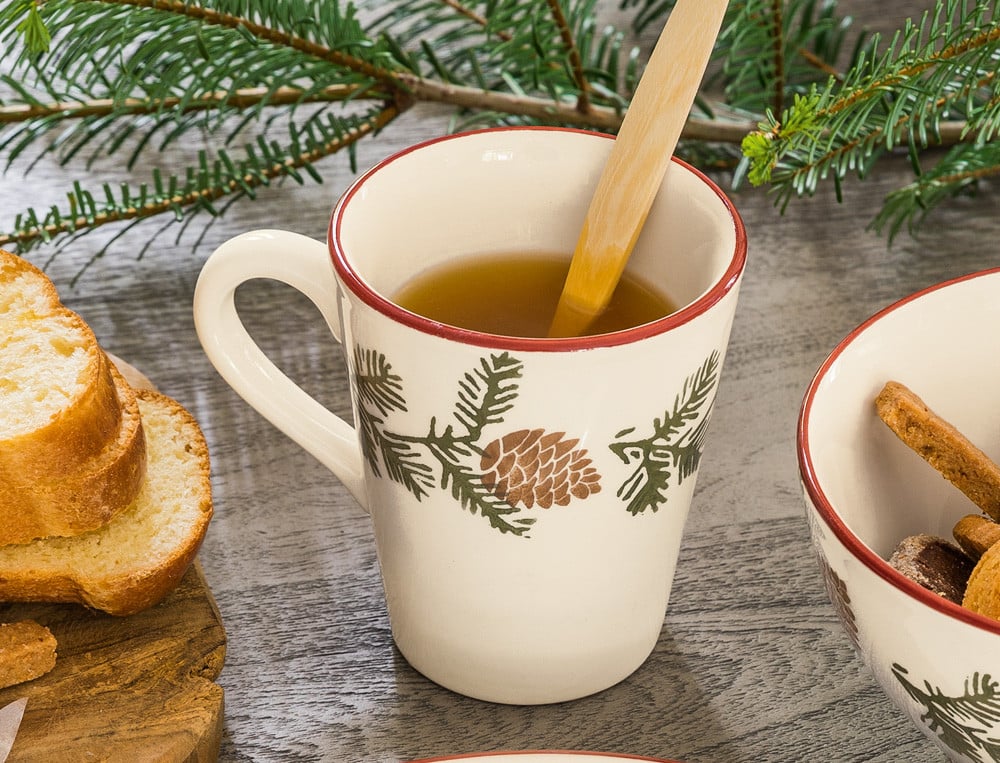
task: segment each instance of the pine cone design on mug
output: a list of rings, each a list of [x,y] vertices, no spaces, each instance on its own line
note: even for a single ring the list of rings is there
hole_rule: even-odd
[[[567,439],[564,432],[549,432],[539,428],[517,430],[491,442],[485,447],[481,460],[482,482],[498,498],[513,506],[550,508],[554,505],[565,506],[574,498],[585,499],[601,490],[600,477],[585,449],[577,447],[579,439]]]

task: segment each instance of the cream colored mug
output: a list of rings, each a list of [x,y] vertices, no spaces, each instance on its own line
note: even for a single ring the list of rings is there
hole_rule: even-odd
[[[327,245],[293,233],[267,230],[248,233],[224,243],[207,261],[196,288],[194,310],[198,334],[208,357],[228,383],[257,410],[329,468],[371,515],[393,638],[407,661],[433,682],[474,698],[513,704],[552,703],[592,694],[623,680],[645,661],[659,638],[747,257],[745,230],[731,202],[707,177],[677,160],[668,171],[627,268],[683,306],[668,317],[617,333],[570,339],[504,337],[451,327],[409,312],[392,303],[392,295],[417,274],[458,257],[487,253],[572,251],[594,186],[613,142],[606,136],[554,127],[483,130],[429,141],[391,156],[357,179],[333,209]],[[263,354],[244,329],[233,303],[238,285],[254,278],[279,279],[304,293],[318,306],[350,367],[354,422],[342,421],[293,383]]]

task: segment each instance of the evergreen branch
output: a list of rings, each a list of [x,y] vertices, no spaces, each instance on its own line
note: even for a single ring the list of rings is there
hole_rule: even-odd
[[[22,0],[14,5],[13,9],[15,18],[23,13],[23,18],[14,23],[14,28],[24,39],[28,51],[33,54],[43,53],[47,51],[51,42],[51,37],[38,9],[38,2],[34,0]]]
[[[683,480],[695,473],[700,464],[709,423],[711,419],[711,413],[714,406],[713,402],[713,407],[708,410],[696,428],[690,432],[686,442],[674,449],[673,454],[678,471],[679,480]]]
[[[445,5],[455,10],[460,14],[471,20],[481,27],[486,28],[488,25],[488,19],[482,16],[466,6],[454,0],[441,0]],[[498,35],[501,39],[511,39],[507,33],[499,32]]]
[[[675,397],[673,410],[661,420],[657,419],[654,425],[654,434],[651,440],[667,440],[687,422],[697,417],[702,406],[710,397],[714,390],[717,382],[720,359],[718,351],[713,351],[698,370],[685,380],[681,393]]]
[[[419,460],[419,454],[409,443],[394,436],[384,430],[384,419],[376,415],[365,406],[359,404],[357,408],[359,438],[362,454],[372,472],[376,477],[380,477],[383,465],[389,478],[401,485],[419,501],[429,493],[429,488],[435,484],[430,468]]]
[[[207,111],[227,106],[235,110],[254,110],[264,106],[282,106],[331,102],[356,102],[360,99],[386,100],[389,95],[354,84],[329,85],[306,95],[302,90],[286,86],[273,89],[258,87],[208,93],[185,98],[175,96],[154,100],[131,98],[120,100],[105,98],[76,102],[43,103],[36,102],[20,105],[0,105],[0,124],[9,124],[37,119],[80,119],[88,117],[153,115],[168,111],[179,113]],[[415,100],[441,103],[477,111],[489,111],[552,123],[594,128],[604,132],[615,132],[620,126],[624,114],[618,109],[590,104],[586,113],[581,113],[576,105],[553,102],[549,99],[446,84],[405,74],[396,75],[396,79]],[[682,132],[682,139],[687,141],[738,144],[757,124],[749,120],[710,119],[690,116]],[[967,128],[965,122],[942,123],[942,145],[958,142]]]
[[[974,191],[979,180],[1000,175],[1000,145],[989,143],[982,146],[967,144],[955,147],[944,156],[932,170],[919,174],[913,182],[888,194],[882,208],[871,223],[871,227],[892,241],[903,228],[913,234],[930,212],[946,201],[962,194]]]
[[[324,130],[321,142],[308,135],[295,135],[288,150],[260,140],[257,147],[262,156],[251,146],[247,147],[247,158],[234,163],[223,150],[212,163],[204,153],[198,171],[189,170],[185,182],[173,177],[166,183],[155,170],[151,187],[143,183],[136,192],[123,185],[119,199],[107,183],[103,188],[104,201],[100,202],[94,194],[77,184],[68,196],[69,209],[61,210],[54,205],[43,218],[32,209],[16,218],[13,231],[0,234],[0,246],[16,245],[22,254],[43,242],[47,243],[82,229],[92,229],[110,223],[149,217],[170,212],[178,219],[199,211],[215,214],[213,203],[232,194],[252,197],[256,189],[279,177],[290,176],[302,182],[298,169],[309,170],[312,163],[343,148],[380,129],[393,120],[399,113],[397,106],[389,105],[344,130]]]
[[[626,502],[626,510],[634,516],[649,510],[656,512],[661,504],[666,501],[669,487],[669,482],[672,475],[667,463],[657,463],[650,459],[644,459],[619,488],[616,494],[619,498]]]
[[[104,98],[78,102],[36,103],[0,106],[0,124],[55,117],[80,119],[88,117],[111,116],[117,117],[128,116],[153,115],[167,111],[184,113],[228,107],[238,110],[255,109],[263,106],[281,106],[306,103],[341,102],[356,98],[363,91],[359,85],[332,85],[306,95],[299,89],[286,86],[272,90],[259,87],[207,93],[191,98],[171,97],[154,100],[133,98],[122,99]],[[367,97],[379,97],[367,90]],[[379,100],[385,100],[384,94]]]
[[[957,0],[938,0],[935,12],[925,14],[919,25],[909,22],[894,38],[886,53],[859,64],[841,84],[831,80],[824,89],[798,99],[778,120],[772,117],[744,141],[744,151],[752,165],[751,183],[774,182],[781,197],[813,193],[819,180],[832,174],[838,181],[854,170],[863,178],[879,154],[900,145],[930,146],[937,134],[941,115],[950,111],[966,112],[966,133],[974,130],[978,114],[983,110],[982,91],[994,90],[987,103],[995,102],[997,83],[996,70],[1000,52],[1000,20],[987,18],[989,3],[981,0],[971,10]],[[972,34],[967,33],[970,25],[977,30]]]
[[[400,484],[419,500],[429,494],[429,490],[435,483],[431,468],[419,460],[419,454],[409,443],[393,437],[391,433],[380,431],[381,436],[378,441],[382,461],[385,465],[389,478]]]
[[[663,419],[654,419],[653,432],[649,437],[633,440],[620,439],[634,432],[634,427],[619,431],[609,447],[626,465],[638,460],[638,465],[618,489],[617,496],[627,502],[627,510],[634,515],[649,510],[656,512],[661,504],[666,501],[668,488],[675,468],[679,483],[695,472],[699,463],[714,399],[712,395],[717,382],[720,358],[718,352],[713,352],[696,372],[686,378],[681,392],[675,399],[672,411],[664,414]],[[700,422],[692,429],[684,433],[683,427],[699,415],[699,411],[706,402],[710,403]]]
[[[390,80],[389,71],[368,61],[339,49],[319,44],[298,35],[256,22],[246,16],[222,12],[185,0],[72,0],[83,5],[87,3],[145,8],[194,19],[204,24],[232,29],[283,48],[295,50],[317,59],[354,71],[377,80]],[[356,46],[355,51],[365,49]]]
[[[965,682],[965,694],[957,697],[948,696],[925,681],[923,690],[907,679],[908,670],[898,664],[892,664],[892,672],[910,697],[926,709],[921,717],[931,731],[936,734],[947,747],[958,755],[970,758],[978,758],[977,751],[983,751],[993,760],[1000,754],[1000,742],[991,736],[991,731],[1000,720],[1000,684],[988,674],[976,673]]]
[[[353,4],[320,0],[12,0],[0,6],[0,147],[8,166],[37,149],[32,165],[50,151],[64,164],[78,156],[90,163],[99,155],[122,153],[124,168],[131,170],[147,147],[161,149],[198,129],[229,146],[248,126],[269,147],[271,125],[281,117],[300,135],[320,131],[327,111],[370,108],[372,100],[384,105],[385,124],[419,100],[453,106],[455,128],[509,124],[559,124],[615,133],[640,72],[638,49],[626,46],[622,31],[597,24],[594,0],[497,0],[481,5],[454,0],[363,0],[370,10],[363,25]],[[887,46],[862,30],[852,50],[846,50],[851,19],[838,13],[836,0],[743,0],[730,4],[715,52],[722,100],[699,99],[681,137],[678,153],[707,168],[732,168],[738,145],[744,155],[735,177],[772,185],[782,206],[832,177],[836,185],[851,171],[864,178],[886,152],[905,146],[917,169],[923,148],[970,143],[987,158],[1000,127],[1000,26],[988,0],[936,0],[934,9],[893,36]],[[209,220],[236,198],[253,198],[256,187],[282,175],[320,177],[314,161],[355,142],[345,139],[300,165],[290,160],[294,150],[275,151],[286,170],[257,174],[259,161],[248,157],[250,172],[238,174],[240,163],[221,150],[186,170],[190,179],[210,170],[201,186],[166,177],[163,184],[198,192],[186,197],[158,195],[151,185],[112,194],[116,203],[95,202],[83,182],[66,191],[69,204],[43,215],[27,209],[14,225],[27,247],[119,220],[126,224],[164,213],[187,225],[195,212],[209,212]],[[967,166],[928,174],[889,199],[874,228],[915,230],[929,208],[969,189],[991,168]],[[636,7],[635,28],[659,22],[671,12],[675,0],[622,0],[622,8]]]

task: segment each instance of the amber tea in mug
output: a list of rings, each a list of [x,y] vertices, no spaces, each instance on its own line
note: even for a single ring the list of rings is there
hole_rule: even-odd
[[[570,255],[519,252],[464,257],[418,274],[401,288],[392,298],[395,303],[409,311],[448,325],[498,335],[518,337],[546,337],[569,269]],[[587,335],[611,333],[654,321],[675,311],[676,307],[670,299],[626,272],[619,283],[606,310],[589,326]]]

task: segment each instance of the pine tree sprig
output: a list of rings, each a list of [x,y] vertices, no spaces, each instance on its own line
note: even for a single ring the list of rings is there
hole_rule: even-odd
[[[357,120],[346,130],[342,124],[331,123],[306,134],[292,134],[289,146],[259,140],[256,147],[247,145],[244,158],[235,162],[224,149],[213,162],[202,151],[200,167],[189,169],[185,180],[165,186],[154,174],[153,185],[144,183],[135,188],[122,184],[117,195],[107,183],[102,186],[101,201],[77,182],[67,197],[68,208],[53,206],[42,217],[33,208],[18,216],[10,233],[0,233],[0,247],[15,244],[22,253],[42,243],[50,243],[81,230],[87,230],[113,222],[129,221],[169,213],[179,220],[202,211],[217,216],[216,201],[234,195],[252,198],[259,187],[269,185],[275,178],[288,176],[300,182],[305,182],[298,170],[310,171],[313,163],[381,129],[399,114],[398,108],[390,105],[373,113],[369,118]]]
[[[984,179],[1000,176],[1000,147],[993,142],[981,146],[965,144],[953,148],[941,158],[936,166],[919,174],[913,182],[889,193],[882,208],[871,223],[871,227],[891,241],[902,231],[914,233],[928,214],[943,203],[956,197],[976,191],[978,182]]]
[[[743,145],[752,167],[748,177],[755,184],[775,183],[780,198],[813,193],[820,181],[832,175],[841,180],[853,171],[863,178],[880,153],[914,142],[921,149],[940,142],[941,115],[956,110],[965,113],[964,134],[975,129],[982,103],[991,104],[997,97],[996,67],[1000,57],[1000,20],[985,19],[988,3],[980,1],[971,9],[957,0],[938,3],[935,13],[926,12],[919,23],[908,22],[881,55],[862,60],[850,76],[839,82],[831,79],[823,89],[814,88],[808,97],[798,98],[778,122],[772,115],[757,133],[749,135]],[[975,26],[975,34],[968,35],[968,24]],[[990,93],[984,102],[983,91]]]
[[[186,228],[197,211],[212,218],[238,199],[253,199],[258,187],[285,175],[299,182],[322,179],[320,160],[345,148],[352,157],[358,115],[378,125],[357,137],[373,135],[419,101],[453,106],[452,128],[549,123],[616,133],[642,70],[642,55],[625,30],[598,22],[595,0],[493,0],[485,4],[438,0],[249,0],[12,0],[0,6],[0,152],[7,167],[29,172],[45,156],[88,168],[100,157],[120,156],[124,171],[156,164],[156,155],[195,130],[214,139],[208,156],[163,182],[196,195],[159,197],[147,180],[134,182],[127,198],[105,205],[103,189],[89,188],[93,201],[67,181],[67,203],[40,213],[28,207],[0,239],[19,252],[116,222],[124,226],[160,215],[171,215]],[[682,135],[677,152],[707,169],[734,170],[734,180],[771,185],[780,208],[831,181],[840,195],[846,176],[868,177],[885,155],[907,152],[913,159],[915,181],[890,196],[872,227],[889,232],[916,231],[929,210],[980,185],[1000,130],[1000,17],[989,0],[933,0],[931,9],[884,38],[854,28],[835,0],[745,0],[730,4],[715,51],[715,64]],[[621,0],[632,13],[633,35],[666,20],[675,0]],[[958,144],[984,155],[981,168],[960,151],[936,173],[922,169],[927,149]],[[278,158],[265,173],[269,153]]]

